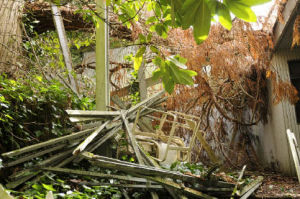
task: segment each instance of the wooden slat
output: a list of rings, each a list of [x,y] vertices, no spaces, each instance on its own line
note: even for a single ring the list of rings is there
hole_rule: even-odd
[[[96,136],[99,135],[99,134],[105,127],[110,121],[111,120],[107,120],[106,122],[99,127],[89,136],[73,151],[73,155],[76,155],[83,151],[89,143],[93,141]]]
[[[287,135],[290,147],[291,153],[292,151],[292,155],[294,162],[295,166],[298,179],[298,180],[300,184],[300,164],[299,166],[300,162],[299,157],[300,154],[298,152],[299,148],[297,142],[297,141],[293,132],[290,131],[290,129],[287,129]]]
[[[121,114],[120,111],[91,111],[75,110],[66,110],[66,112],[67,112],[69,116],[84,117],[110,117],[119,116]]]
[[[20,158],[14,161],[10,162],[4,164],[4,167],[10,167],[24,162],[43,155],[57,150],[67,146],[67,144],[61,144],[52,148],[46,149],[48,150],[41,151],[37,153],[32,153],[34,154],[21,158]]]
[[[72,174],[84,176],[88,176],[100,178],[111,179],[115,179],[128,181],[137,182],[146,182],[147,180],[143,178],[139,178],[130,176],[123,176],[119,175],[105,174],[97,172],[86,171],[70,169],[54,167],[42,167],[41,170],[52,171],[52,172],[61,173]]]
[[[95,130],[97,128],[91,128],[93,129],[89,129],[75,133],[57,138],[49,140],[45,142],[40,143],[19,149],[5,153],[2,154],[3,157],[12,157],[26,153],[26,152],[30,152],[37,149],[52,145],[72,140],[88,134]]]
[[[85,152],[84,151],[81,155],[92,162],[93,163],[101,167],[106,168],[115,169],[121,171],[128,172],[133,174],[140,174],[146,176],[160,176],[167,177],[184,181],[201,183],[201,179],[199,178],[183,174],[178,172],[170,171],[165,169],[161,169],[149,166],[141,165],[136,164],[118,160],[119,161],[110,161],[105,158],[107,157],[99,156]]]

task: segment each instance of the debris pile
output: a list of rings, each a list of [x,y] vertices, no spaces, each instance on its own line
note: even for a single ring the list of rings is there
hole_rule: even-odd
[[[24,166],[23,170],[19,170],[9,177],[6,187],[12,189],[17,187],[28,181],[38,181],[45,171],[50,171],[54,173],[62,173],[66,175],[89,176],[102,179],[116,179],[119,183],[110,183],[109,186],[115,186],[124,189],[128,188],[133,189],[146,189],[150,191],[152,198],[159,198],[156,191],[164,189],[169,193],[172,198],[184,198],[188,197],[203,198],[214,198],[219,197],[242,196],[246,198],[252,194],[262,181],[262,177],[259,177],[243,187],[240,184],[245,168],[243,168],[239,178],[235,183],[227,182],[214,173],[220,163],[209,146],[202,137],[197,122],[193,122],[196,117],[174,112],[169,113],[162,111],[161,104],[167,99],[162,97],[165,92],[162,91],[126,110],[124,104],[116,98],[113,99],[114,103],[118,105],[121,109],[112,107],[116,111],[91,111],[67,110],[72,122],[89,122],[81,126],[81,131],[68,135],[50,140],[13,151],[1,154],[4,161],[4,167],[8,168],[21,164]],[[190,155],[196,139],[202,144],[208,155],[216,166],[208,170],[205,175],[197,175],[189,173],[183,173],[162,168],[159,163],[166,161],[168,155],[173,154],[177,159],[190,161]],[[136,163],[128,162],[113,158],[95,154],[99,148],[110,139],[114,138],[118,140],[118,132],[121,130],[125,131],[127,140],[136,158]],[[87,160],[93,165],[103,168],[118,171],[118,175],[92,171],[78,170],[64,167],[71,162],[78,163],[83,160]],[[176,127],[187,128],[192,132],[188,145],[179,138],[175,136],[175,131]],[[155,132],[153,129],[154,111],[157,110],[161,113],[160,123]],[[170,132],[166,135],[162,130],[162,126],[168,121],[170,124]],[[156,147],[157,155],[150,155],[151,150],[147,149],[147,146]],[[158,140],[164,143],[164,155],[158,155],[162,148]],[[40,161],[36,164],[25,163],[40,157]],[[124,197],[127,198],[125,193]]]

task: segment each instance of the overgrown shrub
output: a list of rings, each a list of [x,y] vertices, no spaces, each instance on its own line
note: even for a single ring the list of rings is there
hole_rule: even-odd
[[[31,77],[26,80],[19,79],[19,80],[8,79],[4,74],[0,78],[0,151],[1,152],[8,151],[45,140],[54,137],[68,133],[67,128],[71,127],[65,109],[80,109],[85,110],[93,108],[94,104],[89,98],[78,99],[70,90],[65,88],[62,84],[57,81],[53,81],[49,82],[45,80],[40,76],[35,76]]]

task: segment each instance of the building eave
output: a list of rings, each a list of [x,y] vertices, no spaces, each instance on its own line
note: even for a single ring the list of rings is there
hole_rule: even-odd
[[[282,13],[282,14],[284,21],[285,22],[281,23],[277,20],[277,21],[274,28],[274,43],[275,49],[279,49],[281,41],[285,33],[287,32],[288,28],[293,26],[293,21],[292,19],[294,18],[298,11],[298,8],[300,4],[300,0],[288,0]]]

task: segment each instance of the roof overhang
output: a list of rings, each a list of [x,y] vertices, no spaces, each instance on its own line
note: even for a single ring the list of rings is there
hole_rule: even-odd
[[[274,28],[274,39],[275,49],[290,49],[292,44],[293,32],[293,26],[297,15],[300,14],[300,0],[288,0],[282,13],[282,15],[284,19],[284,23],[280,23],[277,19],[277,21]]]

